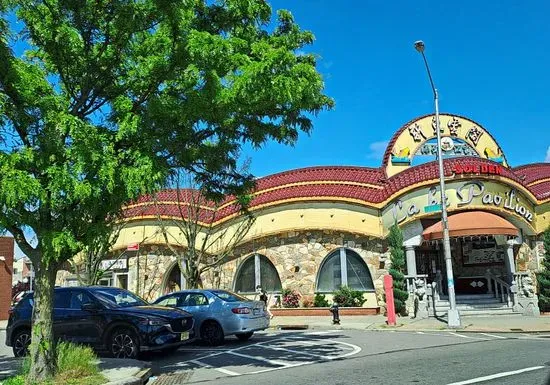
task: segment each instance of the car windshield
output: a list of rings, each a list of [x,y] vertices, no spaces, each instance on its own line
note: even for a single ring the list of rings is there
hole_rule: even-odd
[[[149,305],[145,300],[144,300],[132,293],[121,289],[109,288],[94,290],[93,293],[100,301],[109,307],[114,308],[120,308]]]
[[[212,290],[214,291],[210,291],[219,298],[227,302],[233,302],[250,301],[248,298],[241,296],[237,294],[222,290]]]

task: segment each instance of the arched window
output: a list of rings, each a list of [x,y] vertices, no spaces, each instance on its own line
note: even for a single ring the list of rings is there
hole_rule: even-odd
[[[347,286],[354,290],[365,291],[374,291],[374,285],[368,267],[361,257],[355,252],[349,249],[341,248],[330,253],[325,259],[321,266],[318,277],[317,286],[317,292],[332,292],[339,289],[342,286]]]
[[[275,267],[267,257],[259,254],[255,254],[246,259],[241,265],[237,272],[234,283],[234,291],[242,293],[252,293],[256,291],[256,287],[260,286],[268,292],[280,292],[282,289],[280,278]]]

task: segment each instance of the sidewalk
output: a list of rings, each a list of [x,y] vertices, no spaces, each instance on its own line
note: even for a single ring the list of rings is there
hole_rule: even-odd
[[[332,325],[332,316],[320,317],[276,316],[271,321],[270,327],[275,329],[296,328],[321,329],[385,330],[406,331],[438,331],[447,329],[446,320],[433,318],[415,320],[407,317],[398,317],[396,326],[387,326],[386,317],[379,315],[375,316],[348,316],[340,317],[341,325]],[[506,333],[511,332],[534,333],[550,333],[550,316],[531,317],[511,315],[505,316],[493,316],[487,317],[473,316],[461,318],[462,327],[458,330],[465,332],[495,332]]]
[[[101,358],[99,365],[102,375],[109,381],[104,385],[142,385],[148,380],[151,375],[150,365],[146,362],[133,360]],[[0,382],[6,378],[17,374],[20,368],[21,363],[21,359],[17,359],[12,357],[0,357]]]

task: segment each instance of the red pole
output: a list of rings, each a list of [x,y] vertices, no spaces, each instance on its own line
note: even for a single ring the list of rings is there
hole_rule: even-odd
[[[389,274],[384,276],[384,286],[386,299],[387,311],[387,324],[394,326],[396,325],[396,319],[394,299],[393,292],[393,277]]]

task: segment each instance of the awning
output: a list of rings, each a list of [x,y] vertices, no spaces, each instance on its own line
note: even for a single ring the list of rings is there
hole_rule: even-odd
[[[470,211],[452,215],[448,217],[448,225],[450,237],[474,236],[481,235],[496,235],[519,236],[518,230],[515,226],[505,219],[497,215],[491,213],[480,211]],[[441,220],[423,231],[423,238],[426,240],[435,240],[444,238]]]

